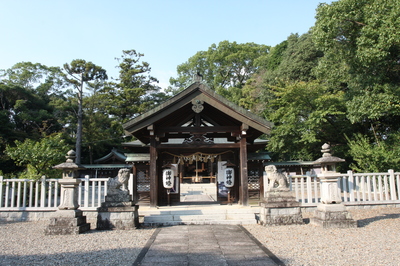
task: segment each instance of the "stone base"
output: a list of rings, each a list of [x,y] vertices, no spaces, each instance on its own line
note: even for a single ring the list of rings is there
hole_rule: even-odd
[[[353,220],[350,213],[346,209],[346,207],[342,204],[319,204],[314,212],[314,217],[310,219],[310,224],[321,226],[324,228],[357,228],[357,221]]]
[[[127,230],[136,229],[139,225],[138,205],[134,205],[131,201],[129,206],[128,202],[122,203],[121,202],[117,203],[103,202],[102,207],[98,207],[97,224],[96,230],[108,230],[112,229],[121,230]],[[117,206],[111,206],[115,204]]]
[[[118,193],[110,194],[106,195],[105,198],[105,202],[116,202],[114,203],[123,202],[131,202],[132,200],[132,198],[128,191],[118,191]]]
[[[260,203],[260,223],[265,226],[278,225],[282,225],[303,224],[303,220],[300,206],[293,195],[293,192],[287,191],[271,191],[267,192],[263,202]]]
[[[45,228],[45,235],[75,235],[80,234],[89,230],[90,230],[90,224],[86,222],[86,216],[82,216],[82,211],[78,210],[59,210],[54,213],[53,217],[50,218],[50,222],[47,228]]]

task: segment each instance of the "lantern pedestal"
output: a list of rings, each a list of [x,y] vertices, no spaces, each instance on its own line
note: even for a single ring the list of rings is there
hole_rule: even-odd
[[[54,215],[54,216],[50,218],[50,223],[45,229],[45,235],[77,235],[90,230],[90,223],[86,223],[86,216],[82,216],[82,211],[78,210],[58,210]]]
[[[61,184],[62,201],[58,208],[58,209],[50,219],[50,222],[48,226],[45,230],[45,235],[76,235],[84,232],[90,230],[90,224],[86,222],[86,216],[82,216],[82,211],[77,209],[79,206],[77,202],[77,188],[80,182],[81,181],[73,178],[66,179],[59,180],[60,186]]]
[[[97,210],[98,212],[97,219],[97,223],[96,230],[109,230],[111,229],[124,230],[136,229],[139,225],[139,219],[138,210],[139,206],[134,204],[128,191],[118,191],[118,193],[113,194],[105,196],[105,200]]]
[[[353,228],[357,227],[357,221],[353,220],[350,213],[346,209],[346,207],[342,204],[322,204],[317,205],[317,210],[314,211],[314,217],[310,219],[310,223],[314,225],[321,226],[324,228]]]
[[[272,189],[266,192],[264,199],[264,202],[260,202],[260,223],[265,226],[280,225],[303,224],[303,221],[299,202],[295,199],[293,192],[289,191],[289,189],[285,190],[279,189]]]

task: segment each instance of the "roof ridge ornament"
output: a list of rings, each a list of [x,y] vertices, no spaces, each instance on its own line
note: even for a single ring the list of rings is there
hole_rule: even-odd
[[[198,72],[194,75],[193,76],[193,81],[196,82],[200,82],[198,83],[202,82],[203,78],[203,76],[204,75],[200,74],[200,72]]]

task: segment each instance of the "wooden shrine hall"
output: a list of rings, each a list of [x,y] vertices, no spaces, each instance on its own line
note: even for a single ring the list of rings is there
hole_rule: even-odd
[[[262,180],[263,170],[263,163],[262,159],[266,157],[264,152],[266,141],[258,139],[261,135],[270,133],[271,123],[260,117],[236,105],[222,97],[198,80],[181,92],[157,107],[129,121],[123,125],[126,134],[132,135],[139,141],[149,147],[150,160],[147,162],[150,188],[150,206],[155,207],[167,204],[167,193],[163,181],[163,169],[168,168],[174,169],[174,185],[169,196],[172,204],[179,201],[180,183],[185,182],[202,182],[215,183],[215,187],[218,192],[218,201],[224,201],[223,169],[228,166],[234,168],[234,184],[230,191],[230,195],[236,203],[246,206],[249,204],[249,172],[253,172],[259,180]]]

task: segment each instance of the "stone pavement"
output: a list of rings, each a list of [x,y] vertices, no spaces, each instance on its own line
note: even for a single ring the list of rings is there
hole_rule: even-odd
[[[185,265],[210,265],[214,266],[231,265],[261,266],[276,265],[285,265],[280,260],[258,241],[245,229],[239,225],[178,225],[180,226],[161,227],[157,229],[137,258],[133,265],[172,265],[176,266]]]

